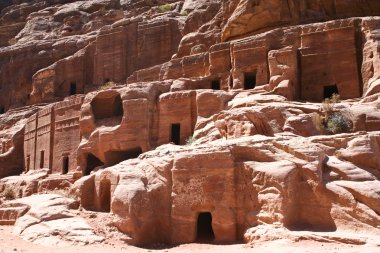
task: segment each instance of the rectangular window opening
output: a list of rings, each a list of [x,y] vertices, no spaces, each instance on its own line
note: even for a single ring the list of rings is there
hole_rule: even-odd
[[[256,84],[256,73],[254,72],[250,72],[252,73],[245,73],[244,80],[244,89],[247,90],[255,88]]]
[[[335,94],[339,95],[339,93],[337,85],[333,84],[335,85],[324,86],[324,99],[331,98]]]
[[[43,168],[44,166],[44,150],[41,150],[40,153],[40,168]]]
[[[77,94],[77,86],[75,82],[72,82],[70,85],[70,95],[74,95]]]
[[[67,174],[69,170],[69,159],[66,155],[64,158],[63,156],[62,163],[63,163],[62,166],[62,174]]]
[[[172,142],[177,145],[180,145],[180,124],[176,123],[178,124],[172,124],[171,127],[171,142]]]

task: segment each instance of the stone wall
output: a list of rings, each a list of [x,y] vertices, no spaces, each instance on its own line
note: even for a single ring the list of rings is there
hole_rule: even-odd
[[[233,89],[244,89],[247,77],[247,74],[251,75],[255,77],[255,81],[254,85],[263,85],[268,83],[269,79],[267,56],[268,54],[268,48],[264,40],[248,40],[234,43],[231,45],[232,63],[232,67]]]
[[[51,172],[52,168],[52,157],[53,151],[54,145],[53,147],[54,129],[54,108],[51,106],[46,107],[48,108],[43,109],[37,113],[36,145],[35,154],[36,154],[35,165],[35,169],[44,168],[48,168]]]
[[[322,23],[281,28],[264,33],[213,45],[207,52],[193,54],[179,58],[174,58],[166,63],[134,72],[128,79],[128,83],[183,78],[216,80],[220,82],[220,89],[227,90],[252,89],[246,86],[246,79],[250,80],[257,90],[264,89],[275,94],[282,95],[292,100],[322,101],[325,97],[325,87],[336,85],[337,92],[344,99],[360,97],[368,88],[369,84],[377,80],[378,70],[378,62],[375,57],[378,53],[378,46],[376,34],[378,27],[373,19],[366,18],[352,18],[354,19],[339,20]]]
[[[65,173],[75,171],[77,166],[77,149],[81,139],[79,125],[80,108],[83,102],[84,96],[78,96],[80,95],[58,103],[54,105],[55,116],[54,129],[55,127],[54,137],[52,167],[52,173]]]
[[[93,58],[94,65],[92,82],[97,85],[101,85],[109,81],[113,81],[120,82],[126,79],[127,65],[128,58],[127,51],[127,33],[123,30],[119,29],[115,31],[110,31],[97,37],[95,45],[95,50]],[[85,72],[88,70],[84,69],[82,70]]]
[[[82,94],[109,81],[120,82],[125,82],[128,76],[138,69],[150,67],[168,61],[177,50],[180,41],[182,37],[180,21],[174,18],[159,18],[155,20],[127,22],[104,29],[97,34],[67,41],[63,39],[49,43],[41,43],[41,45],[25,45],[21,47],[9,48],[9,50],[0,50],[2,61],[0,62],[1,78],[0,86],[8,84],[0,95],[0,104],[7,109],[30,104],[35,104],[43,102],[56,102],[67,96],[75,94]],[[24,64],[32,59],[34,64]]]
[[[233,158],[228,152],[219,151],[221,152],[207,152],[200,154],[195,154],[191,157],[183,156],[178,156],[173,160],[172,178],[171,229],[171,243],[183,243],[192,242],[197,240],[197,222],[198,218],[201,213],[210,213],[212,217],[212,226],[216,243],[221,242],[233,242],[237,240],[236,198],[235,191],[235,172]]]
[[[24,153],[25,157],[24,162],[26,171],[33,170],[35,169],[36,153],[36,146],[35,146],[37,142],[36,138],[37,136],[37,113],[28,118],[28,119],[25,126],[24,143]]]
[[[35,114],[28,118],[25,126],[24,145],[24,159],[25,171],[34,170],[45,168],[49,169],[50,173],[64,173],[76,171],[77,163],[76,159],[77,155],[76,151],[80,142],[80,137],[79,120],[80,110],[84,96],[71,96],[64,101],[47,106]],[[65,165],[65,159],[67,159],[67,165]]]
[[[304,27],[301,37],[302,44],[300,49],[301,87],[301,98],[310,101],[320,101],[324,96],[324,88],[327,86],[336,85],[342,99],[346,99],[360,97],[362,92],[359,77],[358,65],[356,47],[356,35],[355,37],[356,27],[352,24],[342,24],[339,26],[328,27],[322,26]]]
[[[180,92],[166,93],[160,96],[159,101],[159,139],[158,144],[164,144],[172,142],[176,142],[181,145],[185,144],[187,138],[191,137],[194,130],[197,115],[196,102],[196,93],[193,91],[186,91]]]

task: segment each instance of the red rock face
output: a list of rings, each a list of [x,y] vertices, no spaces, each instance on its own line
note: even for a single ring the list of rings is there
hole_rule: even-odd
[[[353,24],[346,24],[343,22],[336,27],[331,27],[321,30],[322,27],[311,28],[304,27],[301,37],[300,61],[302,74],[301,75],[301,98],[307,100],[313,100],[317,101],[324,97],[330,97],[326,94],[328,87],[335,86],[343,99],[347,99],[351,98],[360,97],[361,93],[357,61],[358,57],[355,32],[357,31]]]
[[[376,17],[380,10],[379,1],[279,1],[161,1],[157,2],[100,0],[96,1],[58,1],[28,1],[23,4],[0,3],[0,36],[0,60],[0,194],[21,198],[37,193],[62,189],[69,191],[78,198],[83,208],[96,212],[103,212],[131,244],[210,242],[223,243],[291,238],[304,238],[295,231],[321,232],[322,240],[331,240],[340,231],[363,231],[378,235],[380,224],[379,192],[380,168],[380,92],[380,18]],[[32,197],[19,202],[0,204],[1,224],[23,223],[27,217],[25,206]],[[35,238],[35,234],[24,233],[26,238]],[[43,230],[42,237],[49,237],[48,231]]]
[[[52,105],[40,111],[29,118],[25,126],[24,149],[24,167],[26,171],[45,168],[49,169],[53,173],[60,173],[64,174],[70,171],[75,171],[77,163],[76,160],[77,155],[76,151],[80,142],[79,119],[79,113],[83,100],[83,96],[73,96],[66,100]]]

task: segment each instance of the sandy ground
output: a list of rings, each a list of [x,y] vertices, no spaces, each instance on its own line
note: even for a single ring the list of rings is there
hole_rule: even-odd
[[[264,253],[279,252],[283,253],[306,252],[343,252],[352,253],[357,252],[380,253],[380,247],[372,245],[351,245],[336,243],[323,243],[312,241],[306,241],[292,242],[288,240],[280,240],[253,245],[239,244],[228,245],[192,244],[186,244],[178,246],[161,249],[146,249],[135,247],[120,243],[100,244],[80,246],[71,246],[59,248],[46,247],[38,245],[25,241],[12,233],[13,226],[0,226],[0,253],[20,252],[21,253],[106,253],[127,252],[136,253],[140,252],[142,253],[151,252],[155,253],[168,252],[178,252],[182,253],[191,252],[216,252],[227,253],[247,252]]]

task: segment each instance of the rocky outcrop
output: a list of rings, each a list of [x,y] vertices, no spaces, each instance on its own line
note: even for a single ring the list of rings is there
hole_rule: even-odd
[[[110,81],[123,82],[134,71],[168,61],[176,51],[182,35],[182,18],[163,13],[154,17],[138,16],[132,16],[128,11],[124,11],[118,1],[98,0],[100,1],[56,1],[54,7],[49,6],[53,3],[35,1],[22,5],[12,5],[3,10],[0,19],[0,34],[7,33],[7,37],[2,37],[0,53],[2,59],[0,63],[2,92],[0,98],[0,105],[6,110],[28,104],[58,101],[69,95],[80,93],[85,93]],[[20,23],[15,24],[15,17],[20,18]],[[16,9],[25,7],[30,9],[24,11]],[[25,64],[30,59],[34,64]],[[12,28],[24,28],[20,31]]]
[[[29,117],[39,109],[38,107],[31,107],[27,108],[21,108],[10,112],[5,114],[0,115],[0,179],[7,176],[18,175],[23,171],[24,165],[23,159],[24,153],[24,138],[25,132],[24,127],[26,122]]]
[[[164,64],[137,71],[127,79],[129,83],[141,81],[154,81],[170,79],[187,78],[209,80],[210,85],[216,81],[218,89],[229,90],[249,89],[254,88],[259,92],[267,91],[273,94],[281,95],[291,100],[321,101],[335,92],[340,94],[342,99],[357,98],[363,95],[368,96],[375,94],[378,88],[377,68],[377,46],[378,40],[376,36],[378,19],[372,18],[356,18],[337,20],[329,22],[278,28],[267,32],[249,36],[229,42],[221,43],[203,47],[205,50],[190,53],[192,47],[199,47],[200,41],[189,45],[189,47],[180,47],[177,57]],[[325,46],[321,46],[321,40]],[[184,38],[181,43],[185,43]]]
[[[0,8],[0,224],[16,224],[15,232],[25,239],[41,244],[62,246],[71,243],[91,243],[115,236],[130,244],[210,242],[227,243],[243,240],[249,243],[287,238],[292,241],[309,240],[350,244],[371,244],[370,240],[353,234],[360,229],[371,235],[379,234],[380,222],[380,157],[380,71],[379,54],[380,4],[374,0],[329,1],[305,0],[301,1],[193,0],[175,1],[107,0],[85,1],[50,0],[46,1],[2,1]],[[74,212],[79,202],[45,192],[59,192],[66,196],[76,195],[82,207]],[[89,218],[94,230],[78,216]]]
[[[331,137],[295,137],[284,135],[273,137],[260,136],[221,140],[202,145],[182,147],[165,145],[144,154],[137,159],[127,161],[80,179],[75,185],[83,206],[95,210],[109,210],[116,215],[115,225],[130,237],[130,243],[143,244],[156,242],[177,243],[192,242],[197,239],[197,221],[202,213],[212,214],[212,228],[216,242],[229,242],[241,239],[254,240],[247,229],[258,226],[272,226],[282,227],[288,230],[308,229],[314,231],[341,231],[360,227],[369,231],[377,231],[380,221],[378,206],[380,197],[376,190],[380,177],[375,155],[371,161],[355,154],[361,154],[365,157],[366,152],[358,152],[355,143],[361,142],[360,149],[376,151],[380,136],[378,132],[366,133],[346,134],[334,136],[335,142],[330,141]]]
[[[240,36],[252,32],[256,33],[265,30],[272,29],[279,26],[300,23],[308,23],[322,21],[332,19],[348,17],[373,15],[380,11],[380,4],[375,0],[359,1],[355,0],[349,1],[318,1],[314,0],[296,1],[291,0],[289,1],[276,0],[272,1],[256,1],[238,0],[231,2],[236,6],[232,14],[224,15],[229,19],[223,29],[222,40],[227,40],[233,37]]]
[[[85,220],[76,216],[74,209],[78,207],[76,202],[72,199],[66,198],[56,194],[45,194],[43,195],[36,195],[16,200],[0,205],[0,216],[7,210],[22,210],[17,213],[17,218],[15,222],[14,233],[19,235],[24,239],[29,241],[47,246],[65,246],[75,244],[84,244],[100,242],[104,239],[95,235],[90,227]]]

